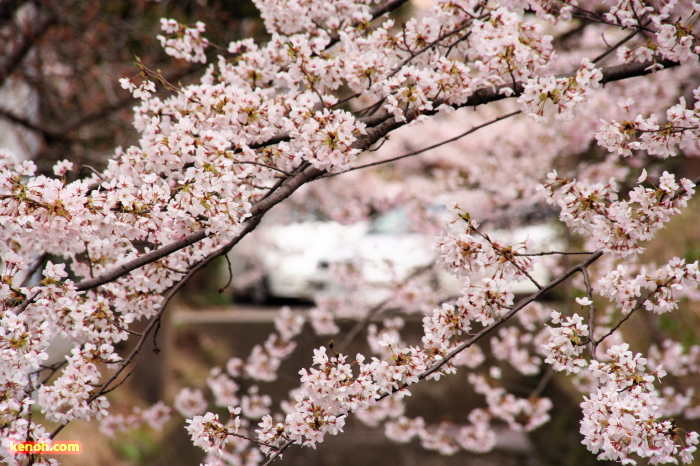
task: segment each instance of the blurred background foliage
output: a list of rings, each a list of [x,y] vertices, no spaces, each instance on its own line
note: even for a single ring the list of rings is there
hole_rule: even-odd
[[[156,38],[160,32],[160,18],[173,18],[185,24],[202,21],[207,24],[206,36],[216,46],[209,49],[212,58],[219,53],[225,54],[228,42],[247,37],[261,38],[266,32],[251,0],[220,1],[187,0],[155,2],[150,0],[3,0],[0,5],[0,90],[8,98],[0,99],[1,143],[11,131],[21,136],[14,138],[15,149],[37,162],[41,171],[49,172],[56,161],[66,158],[79,165],[89,165],[99,170],[117,146],[127,146],[136,143],[136,134],[131,125],[131,107],[137,103],[129,93],[121,88],[118,78],[136,76],[140,72],[134,63],[138,56],[149,69],[159,70],[169,82],[185,84],[194,80],[203,72],[205,65],[189,63],[166,56]]]

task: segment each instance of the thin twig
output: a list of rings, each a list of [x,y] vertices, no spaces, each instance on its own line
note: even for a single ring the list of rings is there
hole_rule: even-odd
[[[519,271],[523,274],[535,285],[538,290],[542,290],[542,287],[523,267],[516,263],[513,258],[509,257],[514,255],[511,249],[510,254],[503,253],[501,248],[500,248],[492,242],[489,236],[480,232],[478,229],[471,225],[470,224],[470,228],[483,238],[489,243],[491,247],[498,255],[512,264]]]
[[[600,258],[604,254],[601,249],[590,256],[589,258],[561,274],[540,290],[526,298],[522,300],[515,306],[503,317],[480,331],[448,353],[441,360],[419,375],[420,380],[424,379],[440,369],[458,354],[465,349],[471,346],[492,331],[507,321],[523,308],[557,286],[582,269],[588,266]],[[402,384],[402,386],[394,390],[394,392],[407,388],[410,384]],[[389,394],[384,394],[378,400],[386,397]]]
[[[534,398],[539,397],[544,390],[551,379],[555,373],[553,368],[551,365],[547,367],[547,369],[545,373],[540,380],[536,388],[530,394],[529,398]]]
[[[45,253],[40,256],[28,270],[24,279],[22,282],[21,287],[26,287],[29,283],[31,279],[34,275],[44,264],[48,257],[48,254]]]
[[[234,436],[257,444],[261,446],[267,447],[270,448],[274,450],[277,450],[281,447],[279,447],[272,445],[267,444],[251,437],[236,433],[230,432],[228,432],[228,435]]]
[[[337,347],[339,354],[346,350],[348,345],[352,342],[359,333],[383,308],[385,304],[387,304],[388,300],[381,301],[382,302],[370,309],[363,319],[357,321],[353,327],[343,340]]]
[[[513,254],[517,256],[530,257],[534,256],[557,255],[589,255],[595,252],[578,252],[556,251],[547,251],[549,252],[531,253],[520,253],[514,252]]]
[[[456,136],[435,144],[426,147],[406,154],[388,159],[350,168],[344,172],[325,175],[324,178],[326,178],[361,169],[379,165],[389,163],[419,154],[458,140],[478,130],[500,121],[516,115],[523,112],[519,110],[498,117],[494,119],[471,128],[467,131]]]
[[[89,165],[83,165],[79,173],[82,173],[83,170],[87,169],[93,173],[102,181],[104,181],[104,179],[101,173],[93,167]]]
[[[44,380],[40,382],[40,386],[45,385],[50,379],[54,375],[64,366],[68,364],[67,360],[66,360],[56,363],[50,366],[44,366],[36,373],[46,370],[51,370],[50,374],[44,378]]]
[[[335,347],[338,348],[338,352],[343,352],[365,326],[378,314],[384,309],[386,305],[390,302],[391,298],[387,298],[369,310],[363,319],[357,322],[340,344]],[[408,276],[405,280],[406,282],[432,269],[432,265],[428,265],[417,269]]]
[[[670,278],[662,284],[657,284],[655,289],[647,294],[644,298],[640,298],[634,308],[622,319],[608,332],[601,338],[594,342],[595,347],[605,339],[611,335],[638,310],[653,296],[662,289],[666,287],[673,282],[674,278]]]
[[[641,32],[643,28],[650,24],[651,21],[647,21],[644,25],[636,29],[612,46],[606,51],[591,61],[591,62],[595,64],[602,60],[607,56],[624,44],[630,40],[640,32]]]
[[[231,285],[233,278],[232,265],[229,257],[227,253],[223,255],[227,263],[227,267],[228,273],[229,274],[227,283],[223,286],[218,289],[218,293],[223,293],[223,291]]]
[[[589,321],[588,326],[589,336],[588,347],[591,357],[595,358],[595,352],[597,348],[597,344],[594,343],[592,336],[594,332],[594,319],[596,311],[595,306],[593,302],[593,290],[590,281],[589,273],[587,268],[583,268],[581,271],[584,279],[584,283],[586,288],[587,293],[587,297],[590,302],[589,307]]]
[[[130,369],[128,373],[117,383],[111,387],[108,388],[101,392],[101,395],[106,395],[112,392],[116,389],[124,384],[131,376],[135,371],[137,363],[141,356],[141,352],[138,352],[134,360],[134,364],[130,365]],[[124,366],[127,367],[129,366]]]
[[[267,168],[281,173],[287,176],[287,177],[291,176],[291,174],[276,167],[262,163],[258,162],[250,161],[235,161],[235,163],[240,164],[247,164],[259,166]]]
[[[439,361],[418,376],[418,380],[423,380],[440,369],[458,354],[478,341],[498,327],[510,319],[523,308],[563,282],[576,273],[589,266],[604,255],[603,251],[599,250],[592,254],[584,261],[562,273],[540,290],[526,298],[522,300],[515,306],[503,317],[474,335],[451,351]],[[294,443],[292,440],[287,440],[263,465],[268,465]],[[376,401],[383,399],[393,394],[410,386],[412,384],[404,383],[400,387],[394,389],[391,393],[386,393],[378,397]],[[342,416],[350,414],[350,411],[341,415]]]
[[[268,466],[290,446],[294,443],[292,440],[288,440],[280,447],[279,447],[277,451],[271,455],[269,459],[262,465],[264,466]]]
[[[630,318],[637,310],[641,308],[641,304],[646,300],[641,300],[639,304],[636,306],[608,332],[603,336],[597,340],[593,340],[594,347],[594,351],[596,351],[597,347],[600,343],[611,335],[620,328],[620,326]]]

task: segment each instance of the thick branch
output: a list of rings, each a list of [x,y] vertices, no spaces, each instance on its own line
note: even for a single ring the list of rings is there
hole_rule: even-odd
[[[150,321],[147,327],[141,334],[139,340],[128,356],[120,363],[120,367],[95,392],[87,402],[91,402],[103,394],[110,390],[110,386],[120,375],[138,356],[149,335],[158,324],[170,301],[192,276],[207,265],[216,258],[227,253],[248,233],[256,228],[262,217],[256,216],[249,220],[241,234],[200,261],[192,266],[184,277],[179,280],[166,294],[158,312]],[[54,438],[67,424],[63,424],[52,433],[51,438]]]
[[[77,283],[77,290],[82,291],[91,289],[119,278],[136,269],[204,239],[207,235],[204,230],[193,233],[180,240],[138,257],[100,276]],[[325,171],[309,166],[307,169],[288,179],[271,195],[257,203],[250,212],[254,216],[264,214],[272,207],[288,197],[302,185],[323,175]],[[652,63],[634,63],[605,68],[602,70],[604,75],[602,84],[638,76],[642,76],[653,72]],[[367,134],[359,137],[352,146],[359,149],[365,150],[393,130],[406,124],[397,120],[393,117],[388,117],[385,121],[367,129]],[[500,88],[492,89],[478,89],[464,106],[476,106],[507,98],[504,94],[500,93]],[[523,92],[522,83],[516,83],[510,87],[518,94]],[[411,121],[418,116],[417,112],[413,111],[408,113],[407,120]],[[677,66],[675,62],[661,62],[659,64],[667,67]],[[435,101],[436,107],[444,102]],[[436,113],[432,111],[425,114]]]
[[[656,71],[653,66],[658,64],[665,68],[678,67],[679,63],[667,60],[661,60],[656,62],[634,63],[602,68],[603,77],[601,81],[603,85],[611,82],[648,75]],[[493,88],[483,88],[476,90],[466,103],[454,108],[467,107],[476,107],[508,98],[519,97],[524,92],[524,85],[521,81],[511,84]],[[378,140],[393,130],[405,125],[406,122],[397,121],[392,115],[386,113],[379,116],[375,116],[359,120],[370,126],[367,130],[367,138]],[[408,122],[412,121],[420,115],[432,115],[437,113],[437,108],[445,103],[444,98],[433,101],[434,110],[424,111],[419,113],[414,110],[408,112],[405,116]],[[502,89],[512,89],[513,93],[509,96],[503,93]],[[565,75],[569,77],[574,75]]]
[[[392,11],[397,9],[408,2],[408,0],[391,0],[381,7],[378,8],[372,12],[372,19],[376,19],[384,14]]]
[[[179,240],[138,257],[94,278],[81,281],[75,286],[79,292],[92,289],[115,280],[145,265],[153,262],[186,247],[196,243],[209,236],[205,230],[199,230]],[[302,185],[323,174],[323,171],[309,166],[308,169],[287,180],[273,193],[253,206],[251,212],[253,218],[263,215],[275,205],[288,197]],[[238,240],[249,233],[247,228],[237,236]]]
[[[22,118],[5,109],[0,109],[0,117],[34,132],[39,133],[48,144],[54,141],[68,141],[69,139],[63,134],[55,133],[37,125],[24,118]]]
[[[190,234],[181,240],[172,243],[140,256],[130,261],[120,265],[108,272],[91,279],[84,280],[75,285],[78,291],[89,290],[113,281],[125,275],[134,270],[157,260],[195,243],[207,237],[205,230],[201,230]]]
[[[398,121],[387,111],[374,115],[356,119],[367,126],[367,135],[364,139],[377,141],[390,132],[412,121],[420,115],[431,115],[438,113],[436,109],[445,103],[445,99],[435,99],[433,103],[434,110],[425,110],[420,112],[410,111],[405,115],[407,122]],[[604,76],[600,83],[604,85],[611,82],[648,75],[659,70],[653,66],[661,65],[664,69],[674,67],[680,64],[669,60],[659,60],[651,62],[624,64],[600,69]],[[524,91],[524,82],[516,82],[511,84],[493,88],[489,87],[477,89],[464,104],[454,108],[475,107],[506,99],[520,96]],[[253,149],[274,145],[289,140],[289,134],[280,134],[265,142],[249,146]],[[502,91],[510,88],[513,92],[506,96]],[[365,149],[372,145],[361,142],[360,146]],[[574,74],[558,76],[561,77],[570,77]]]

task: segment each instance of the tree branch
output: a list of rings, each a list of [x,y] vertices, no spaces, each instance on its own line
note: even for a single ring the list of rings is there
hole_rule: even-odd
[[[9,54],[0,69],[0,87],[4,84],[6,80],[14,71],[19,65],[37,40],[56,22],[56,17],[52,14],[50,14],[41,20],[22,36],[22,41],[13,52]]]
[[[384,14],[392,11],[397,9],[408,2],[408,0],[390,0],[383,6],[378,8],[372,12],[372,19],[376,19]]]
[[[458,140],[485,127],[500,121],[522,113],[523,112],[519,110],[498,117],[494,119],[472,128],[454,137],[412,152],[388,159],[370,163],[350,168],[344,172],[331,174],[324,176],[324,178],[335,176],[357,170],[361,169],[393,162],[419,154]]]
[[[63,134],[56,133],[41,127],[31,122],[25,118],[22,118],[9,111],[4,109],[0,109],[0,116],[13,123],[40,134],[47,143],[50,143],[56,141],[66,142],[71,140]]]
[[[257,216],[249,220],[243,233],[231,241],[210,254],[199,262],[192,266],[184,277],[181,278],[167,293],[156,315],[152,317],[146,329],[142,332],[136,345],[130,353],[120,364],[120,366],[110,378],[100,386],[100,388],[92,395],[88,401],[90,403],[104,393],[109,390],[109,387],[140,353],[141,349],[147,340],[150,333],[159,323],[170,301],[192,276],[207,265],[213,260],[221,255],[225,254],[233,248],[246,234],[255,229],[263,216]],[[56,429],[51,435],[52,440],[67,424],[64,424]]]
[[[420,112],[413,110],[406,113],[406,122],[397,121],[395,117],[387,112],[380,116],[375,116],[359,120],[368,125],[366,138],[377,140],[395,129],[415,120],[420,115],[434,115],[439,107],[445,103],[445,99],[436,99],[433,103],[433,110],[424,110]],[[603,75],[600,83],[604,85],[611,82],[648,75],[656,71],[654,66],[659,65],[665,69],[677,66],[680,64],[669,60],[661,60],[651,62],[626,64],[604,68],[600,68]],[[487,87],[479,89],[463,104],[454,108],[475,107],[506,99],[520,96],[524,91],[524,85],[521,81],[510,84],[491,88]],[[509,96],[503,93],[503,89],[512,89],[513,93]],[[574,74],[558,76],[560,77],[570,77]]]
[[[492,331],[507,321],[523,308],[560,284],[576,273],[586,268],[603,256],[604,252],[599,250],[592,254],[589,258],[561,274],[544,287],[528,297],[522,300],[503,317],[487,327],[486,327],[450,352],[440,361],[419,375],[419,380],[423,380],[440,369],[458,354],[465,349],[471,346]],[[269,465],[288,448],[295,442],[291,440],[287,440],[263,465]],[[378,401],[412,385],[405,383],[390,393],[386,393],[375,399]]]
[[[97,287],[121,277],[136,269],[204,239],[207,235],[203,229],[189,235],[184,238],[150,252],[121,265],[110,271],[97,277],[79,282],[76,286],[78,291],[83,291]],[[313,167],[309,167],[299,173],[285,180],[274,193],[258,202],[250,211],[253,217],[266,213],[272,207],[288,197],[302,185],[323,175],[324,171]],[[385,121],[367,129],[367,134],[359,137],[352,146],[364,151],[393,130],[407,123],[398,121],[393,117],[388,117]],[[654,72],[650,63],[634,63],[611,67],[603,69],[604,77],[601,83],[606,83],[638,76],[642,76]],[[476,106],[507,98],[499,92],[500,88],[492,89],[485,88],[477,91],[464,106]],[[501,86],[514,88],[516,93],[522,92],[522,83],[516,83],[511,86]],[[662,61],[658,63],[667,67],[678,66],[676,62]],[[407,115],[407,121],[411,121],[418,116],[417,112],[413,111]],[[443,103],[439,100],[436,104]],[[432,111],[427,113],[437,113]]]
[[[424,379],[437,371],[462,351],[471,346],[486,335],[507,321],[526,306],[554,288],[574,274],[589,266],[600,258],[604,253],[599,250],[591,255],[588,259],[571,268],[563,273],[537,292],[522,300],[515,306],[502,318],[487,327],[486,327],[450,352],[440,361],[418,376],[420,380]],[[399,388],[393,391],[395,392],[410,386],[409,384],[404,384]],[[390,395],[386,394],[377,399],[382,399]]]
[[[621,46],[630,40],[635,36],[642,31],[642,28],[646,27],[651,21],[647,21],[644,25],[639,28],[637,28],[625,37],[616,43],[607,50],[597,57],[590,61],[595,64],[603,60],[607,56],[613,52]]]
[[[81,291],[92,289],[122,277],[132,271],[200,241],[209,236],[204,229],[188,235],[184,238],[145,254],[123,264],[110,271],[91,279],[84,280],[76,284],[76,290]],[[302,185],[322,175],[324,171],[310,167],[287,180],[271,195],[255,204],[250,212],[252,217],[261,216],[274,206],[288,197]],[[247,227],[235,239],[240,240],[252,230]]]

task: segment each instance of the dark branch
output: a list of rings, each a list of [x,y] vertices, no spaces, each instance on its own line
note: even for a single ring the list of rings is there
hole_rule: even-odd
[[[202,240],[208,236],[204,230],[200,230],[189,235],[183,239],[157,249],[134,259],[108,272],[97,277],[79,282],[76,286],[79,291],[85,291],[105,284],[125,275],[134,270]],[[309,167],[304,170],[285,180],[275,192],[260,201],[252,208],[250,213],[254,217],[264,214],[272,207],[288,197],[302,185],[324,175],[324,171],[313,167]],[[367,128],[367,134],[361,136],[354,142],[353,147],[364,150],[370,147],[393,130],[407,123],[397,121],[393,116],[388,118],[374,127]],[[602,82],[606,83],[638,76],[642,76],[653,72],[652,63],[633,63],[603,69],[604,77]],[[476,106],[507,98],[497,89],[481,89],[476,91],[465,106]],[[517,93],[521,93],[523,89],[521,83],[516,83],[510,86]],[[662,61],[657,63],[667,67],[677,66],[676,62]],[[411,121],[418,116],[417,112],[413,111],[407,115],[407,121]],[[437,101],[436,106],[443,102]],[[423,113],[437,113],[433,111]]]
[[[460,139],[481,129],[497,122],[522,113],[523,112],[519,110],[498,117],[494,119],[472,128],[452,138],[412,152],[388,159],[353,167],[341,173],[327,175],[326,177],[334,176],[356,170],[393,162],[409,157],[414,156]]]
[[[482,330],[458,346],[444,357],[441,361],[435,364],[418,376],[421,381],[437,371],[462,351],[478,341],[511,318],[523,308],[560,284],[576,273],[588,267],[603,255],[603,251],[597,251],[584,261],[566,271],[557,277],[544,287],[530,296],[522,300],[506,315],[497,321]],[[292,440],[288,440],[268,459],[265,465],[268,465],[294,443]],[[385,394],[376,399],[378,401],[411,385],[405,383],[390,394]]]
[[[576,273],[589,266],[600,258],[604,254],[603,251],[597,251],[584,261],[566,271],[553,280],[537,292],[522,300],[515,306],[502,318],[487,327],[486,327],[450,352],[440,361],[418,376],[420,380],[424,379],[437,371],[462,351],[471,346],[486,335],[510,319],[518,312],[530,303],[535,301],[545,294]],[[403,384],[397,391],[408,387],[410,384]],[[378,399],[384,398],[389,395],[386,394]]]
[[[4,84],[6,80],[20,64],[24,58],[31,49],[34,44],[43,34],[47,32],[50,27],[56,21],[56,17],[52,13],[42,19],[33,27],[22,36],[22,41],[12,53],[7,56],[0,71],[0,87]],[[9,45],[5,43],[5,48]]]
[[[140,256],[119,266],[112,270],[92,279],[84,280],[76,284],[77,291],[83,291],[92,289],[115,280],[137,269],[193,244],[209,236],[204,229],[190,234],[184,238]],[[323,171],[309,166],[309,168],[288,179],[270,196],[260,201],[252,208],[250,213],[254,218],[264,214],[275,205],[288,197],[302,185],[322,175]],[[237,238],[239,240],[251,230],[247,226]]]
[[[69,138],[64,135],[66,134],[61,134],[48,130],[37,125],[24,118],[22,118],[9,111],[4,109],[0,109],[0,117],[1,117],[15,124],[37,133],[41,135],[47,143],[51,143],[55,141],[68,142]]]

